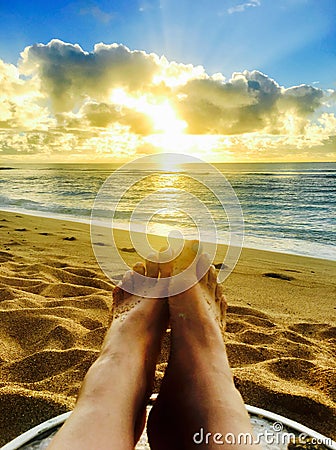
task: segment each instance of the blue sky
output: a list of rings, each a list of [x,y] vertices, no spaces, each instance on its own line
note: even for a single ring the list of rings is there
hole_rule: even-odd
[[[258,69],[277,80],[279,84],[287,86],[304,83],[310,84],[318,82],[321,88],[336,88],[336,0],[143,0],[136,1],[130,0],[85,2],[79,1],[57,1],[49,2],[37,0],[33,2],[11,0],[1,3],[0,57],[5,61],[15,63],[24,47],[37,42],[46,43],[55,37],[67,42],[79,43],[84,50],[91,51],[96,42],[122,43],[133,49],[139,49],[166,55],[169,60],[203,65],[208,73],[221,72],[227,77],[234,71]]]

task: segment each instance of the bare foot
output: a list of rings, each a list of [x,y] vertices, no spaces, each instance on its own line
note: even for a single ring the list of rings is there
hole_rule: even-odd
[[[217,448],[218,444],[210,440],[202,445],[192,439],[202,429],[213,436],[217,433],[251,432],[251,428],[249,418],[240,395],[235,388],[227,358],[223,335],[225,324],[226,303],[222,286],[217,283],[216,269],[211,265],[208,271],[203,270],[209,266],[208,255],[202,255],[197,264],[194,274],[189,275],[195,278],[188,281],[194,286],[184,292],[169,298],[169,307],[172,339],[170,356],[166,372],[157,401],[150,414],[147,429],[151,448],[155,450],[173,450],[200,448]],[[230,445],[226,448],[241,448]]]
[[[114,293],[113,321],[106,335],[100,355],[86,374],[74,411],[53,440],[49,448],[59,450],[73,449],[83,450],[115,448],[119,450],[133,450],[144,428],[146,415],[146,405],[151,394],[157,358],[159,354],[162,336],[166,329],[168,320],[168,305],[166,300],[161,298],[144,298],[139,295],[131,295],[125,289],[139,282],[138,291],[148,294],[158,288],[159,264],[147,261],[145,265],[141,263],[136,264],[133,271],[127,272],[119,287],[115,288]],[[139,274],[146,275],[139,278]]]
[[[164,268],[160,274],[159,263],[147,259],[146,264],[139,262],[134,265],[132,271],[126,272],[121,283],[113,290],[113,320],[111,332],[115,332],[115,328],[118,327],[125,345],[135,347],[141,354],[145,361],[145,375],[142,380],[137,380],[139,391],[139,405],[136,409],[138,413],[135,422],[135,443],[139,439],[145,426],[146,416],[146,409],[152,390],[155,374],[156,363],[160,350],[161,341],[168,324],[168,305],[166,299],[162,298],[164,286],[158,287],[158,277],[165,277]],[[144,347],[139,349],[137,345],[145,338]],[[139,295],[134,295],[129,292],[135,292]],[[151,255],[151,259],[155,259],[155,255]]]

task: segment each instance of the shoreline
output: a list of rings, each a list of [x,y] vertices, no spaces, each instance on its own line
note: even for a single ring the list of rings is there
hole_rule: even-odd
[[[22,214],[26,216],[70,222],[85,224],[90,226],[91,220],[90,218],[83,218],[47,212],[39,211],[31,211],[18,209],[12,208],[14,209],[0,207],[0,214],[3,212],[13,214]],[[246,235],[243,236],[243,248],[251,250],[263,251],[272,253],[299,256],[309,258],[325,260],[327,261],[336,262],[336,251],[333,259],[330,254],[323,256],[319,256],[318,258],[314,255],[296,252],[290,249],[286,251],[282,251],[281,249],[257,246],[253,246],[253,244],[246,243]],[[313,245],[317,247],[321,246],[329,250],[325,249],[325,252],[329,253],[334,246],[308,241],[301,241],[297,240],[297,244],[303,246],[306,244]],[[119,230],[124,231],[128,231],[127,224],[119,223],[113,228]],[[271,243],[278,242],[274,237],[274,239],[267,237],[265,240]],[[156,231],[155,234],[161,237],[166,237],[163,233]],[[102,221],[98,226],[107,227],[109,226]],[[218,243],[217,245],[228,245],[224,240]],[[187,239],[193,239],[193,237],[187,237]],[[251,239],[248,236],[247,239]],[[292,239],[291,242],[295,242]]]
[[[2,413],[0,421],[0,446],[35,425],[73,408],[84,375],[97,356],[110,320],[114,284],[102,272],[93,254],[88,224],[7,212],[0,214],[0,237],[2,244],[0,256],[0,406]],[[233,272],[224,283],[226,295],[229,305],[225,338],[228,355],[236,385],[247,404],[263,408],[293,419],[331,438],[336,439],[336,401],[334,387],[336,383],[336,327],[334,295],[336,286],[336,261],[243,248],[240,259]],[[119,250],[131,265],[139,259],[125,231],[116,229]],[[157,392],[166,366],[169,350],[169,332],[167,332],[157,368],[154,392]],[[220,246],[214,263],[222,263],[226,250],[225,246]],[[152,236],[157,245],[162,244],[162,237]]]

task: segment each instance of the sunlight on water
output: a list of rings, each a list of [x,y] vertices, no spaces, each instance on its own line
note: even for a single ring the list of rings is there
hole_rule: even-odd
[[[275,251],[295,253],[332,259],[336,259],[334,247],[336,226],[335,222],[336,212],[336,163],[261,164],[217,164],[217,168],[224,173],[236,192],[243,210],[245,225],[245,246],[268,249]],[[67,165],[33,166],[16,166],[13,170],[2,170],[0,182],[0,209],[89,221],[95,196],[104,182],[118,166],[110,165]],[[193,235],[193,225],[188,216],[196,217],[199,225],[204,224],[203,218],[194,210],[190,200],[180,192],[185,191],[199,199],[209,210],[214,219],[222,240],[227,241],[228,224],[226,216],[214,195],[199,182],[187,175],[187,168],[174,161],[168,166],[163,165],[154,168],[140,167],[138,173],[125,171],[124,176],[125,183],[139,174],[146,178],[125,194],[116,211],[117,224],[122,228],[126,227],[134,209],[145,196],[152,194],[153,205],[142,203],[139,212],[139,220],[165,207],[166,212],[154,215],[150,221],[150,231],[166,235],[173,229],[178,229],[189,235]],[[207,183],[212,175],[195,165],[191,174],[196,173],[202,182]],[[102,222],[106,221],[110,213],[107,204],[98,212]],[[122,182],[115,194],[118,198],[123,187]]]

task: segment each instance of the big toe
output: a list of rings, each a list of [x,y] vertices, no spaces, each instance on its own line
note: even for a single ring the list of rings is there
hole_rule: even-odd
[[[163,278],[167,278],[172,276],[173,270],[173,253],[171,249],[169,248],[163,248],[160,250],[159,257],[159,265],[160,277]]]
[[[159,268],[158,255],[155,253],[153,253],[149,255],[146,260],[146,276],[152,278],[158,278],[159,272]]]
[[[133,267],[133,271],[141,275],[145,276],[146,272],[146,268],[143,262],[137,262]]]

